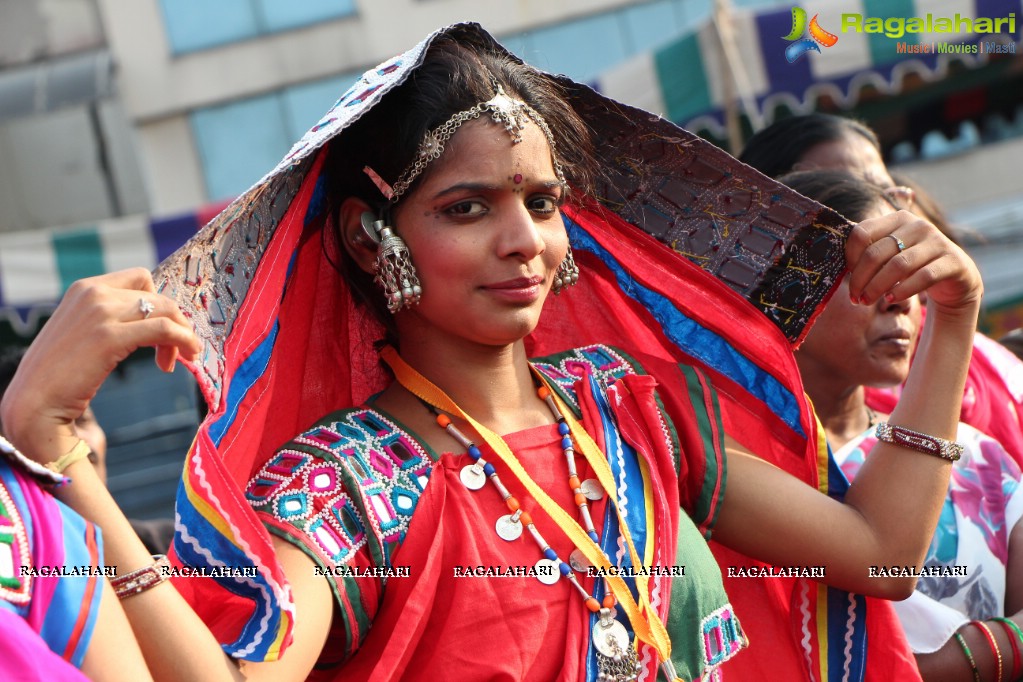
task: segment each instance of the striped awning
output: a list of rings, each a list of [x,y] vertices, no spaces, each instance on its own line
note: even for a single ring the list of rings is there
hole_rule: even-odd
[[[151,269],[180,246],[224,207],[226,201],[200,208],[196,212],[159,219],[138,215],[100,221],[92,224],[18,232],[0,233],[0,320],[7,322],[19,336],[31,336],[36,332],[40,318],[50,313],[70,284],[78,279],[129,267],[141,266]]]
[[[931,82],[944,77],[953,61],[972,69],[988,64],[991,54],[900,54],[900,44],[930,45],[990,42],[1019,44],[1023,25],[1022,0],[822,0],[760,12],[733,11],[730,21],[734,42],[733,60],[726,59],[716,24],[710,20],[695,31],[649,52],[640,54],[595,78],[597,89],[615,99],[655,112],[695,132],[705,130],[724,138],[724,108],[730,81],[752,106],[746,112],[757,126],[769,122],[778,106],[800,113],[813,111],[819,98],[826,97],[842,108],[854,108],[864,92],[898,94],[909,76]],[[1015,14],[1015,33],[979,36],[974,33],[922,33],[893,38],[880,33],[842,32],[842,14],[857,14],[867,17],[937,17],[1000,18]],[[800,7],[808,18],[817,15],[819,26],[839,39],[831,47],[821,46],[789,63],[785,49],[794,43],[786,39],[794,30],[794,9]]]

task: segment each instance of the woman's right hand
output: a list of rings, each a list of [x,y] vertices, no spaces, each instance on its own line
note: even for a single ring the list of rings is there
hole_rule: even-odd
[[[143,346],[156,347],[156,362],[165,371],[171,371],[177,357],[193,361],[202,349],[189,321],[172,300],[156,293],[150,273],[141,267],[76,281],[68,290],[52,316],[29,348],[0,405],[0,416],[6,436],[29,456],[44,463],[57,458],[61,447],[54,443],[75,438],[74,424],[111,371],[133,351]],[[143,303],[152,306],[152,312],[146,316]]]
[[[846,250],[847,264],[850,270],[849,289],[854,301],[872,304],[884,296],[890,296],[893,301],[903,300],[926,291],[928,299],[937,314],[976,316],[981,301],[983,286],[979,271],[970,257],[929,222],[907,211],[900,211],[865,220],[856,225],[850,234]]]

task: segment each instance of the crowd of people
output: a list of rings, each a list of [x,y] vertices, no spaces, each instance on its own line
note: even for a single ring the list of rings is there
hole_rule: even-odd
[[[184,680],[498,679],[503,680],[1017,680],[1023,671],[1023,519],[1021,388],[1008,352],[975,331],[984,286],[975,265],[937,217],[915,214],[920,193],[892,181],[869,128],[825,114],[785,119],[752,137],[740,161],[666,123],[522,63],[474,24],[448,27],[365,75],[267,176],[152,274],[138,268],[75,282],[19,364],[0,405],[0,608],[4,673],[13,679]],[[186,457],[170,556],[153,555],[109,495],[79,422],[107,375],[131,352],[154,346],[159,367],[189,366],[210,408]],[[781,268],[775,246],[742,283],[730,268],[721,233],[672,244],[643,220],[662,204],[625,205],[637,186],[679,207],[672,230],[695,215],[738,226],[771,221],[793,262]],[[624,160],[610,141],[611,114],[627,139],[661,142]],[[804,291],[786,318],[765,292]],[[57,565],[114,569],[54,576]]]

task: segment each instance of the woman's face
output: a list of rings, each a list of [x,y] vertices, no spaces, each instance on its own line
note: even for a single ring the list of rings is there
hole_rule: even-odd
[[[847,278],[841,284],[820,315],[795,356],[807,384],[834,386],[835,391],[863,385],[881,387],[901,384],[908,375],[910,360],[917,341],[921,320],[919,299],[915,296],[906,301],[887,303],[882,299],[871,305],[852,304],[849,295]],[[874,217],[894,212],[885,202],[865,217]]]
[[[522,132],[522,141],[514,145],[504,127],[483,118],[465,123],[449,141],[441,157],[434,162],[418,188],[398,206],[394,218],[396,232],[405,240],[421,281],[423,294],[420,304],[395,315],[402,343],[428,343],[430,339],[445,339],[491,346],[507,345],[523,338],[534,329],[557,268],[566,255],[568,243],[559,208],[564,190],[554,170],[549,146],[541,130],[530,122]]]

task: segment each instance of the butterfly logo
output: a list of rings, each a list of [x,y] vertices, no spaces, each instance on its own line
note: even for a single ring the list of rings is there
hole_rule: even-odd
[[[800,7],[792,7],[792,31],[783,39],[791,42],[784,51],[788,63],[793,63],[809,51],[821,52],[821,47],[831,47],[837,43],[839,37],[823,29],[818,23],[818,15],[814,15],[812,19],[807,24],[807,12]],[[805,37],[808,31],[810,38]]]

